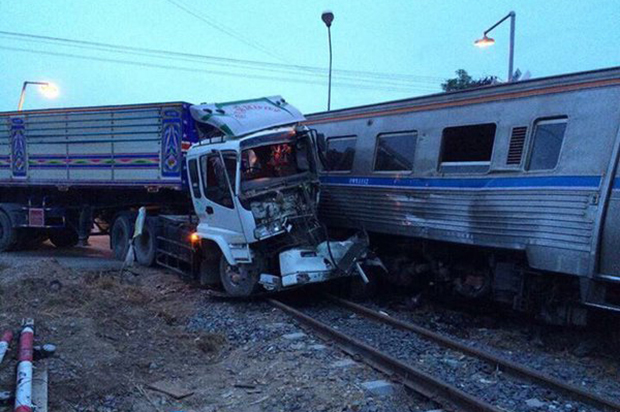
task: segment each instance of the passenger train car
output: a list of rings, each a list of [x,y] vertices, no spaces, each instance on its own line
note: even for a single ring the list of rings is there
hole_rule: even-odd
[[[321,214],[330,227],[349,229],[364,227],[398,285],[423,280],[440,288],[472,298],[486,298],[507,303],[516,309],[535,313],[552,322],[585,323],[589,307],[620,312],[620,178],[618,167],[620,152],[620,67],[510,83],[312,114],[306,124],[317,131],[323,154]]]

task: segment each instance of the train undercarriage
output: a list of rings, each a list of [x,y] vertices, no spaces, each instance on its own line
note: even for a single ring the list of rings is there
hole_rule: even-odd
[[[447,299],[465,301],[472,303],[494,302],[518,312],[529,314],[544,323],[556,325],[587,325],[590,309],[582,303],[580,291],[580,278],[576,276],[535,270],[528,265],[525,253],[516,251],[475,247],[434,241],[371,235],[371,247],[383,261],[388,271],[387,283],[415,293],[422,293]]]

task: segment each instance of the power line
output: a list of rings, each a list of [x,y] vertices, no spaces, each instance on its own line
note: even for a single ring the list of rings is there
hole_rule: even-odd
[[[236,69],[253,70],[272,73],[282,73],[291,76],[305,76],[326,78],[326,74],[318,73],[310,74],[284,69],[265,67],[254,67],[236,63],[203,61],[199,59],[176,56],[174,61],[186,61],[194,63],[199,63],[218,66],[229,67]],[[437,88],[432,88],[426,85],[418,86],[412,85],[390,80],[378,80],[359,78],[348,79],[343,76],[344,81],[354,82],[357,84],[366,84],[370,86],[380,86],[402,88],[414,88],[418,90],[437,91]],[[68,47],[92,51],[96,50],[126,55],[131,55],[169,60],[169,56],[147,53],[112,49],[96,46],[87,46],[79,44],[63,44],[62,47]],[[56,43],[46,40],[36,40],[19,38],[15,40],[27,42],[33,42],[39,44],[50,44],[57,45]],[[0,33],[0,37],[5,36]]]
[[[230,29],[222,25],[217,23],[205,16],[176,0],[164,0],[187,13],[213,28],[224,33],[233,38],[245,44],[250,47],[279,60],[284,61],[281,57],[273,53],[266,47],[255,41],[250,40]]]
[[[309,84],[316,84],[323,85],[322,81],[316,81],[286,77],[280,77],[243,73],[233,73],[226,71],[207,70],[203,69],[186,67],[157,64],[99,57],[47,51],[0,46],[0,49],[22,52],[61,57],[121,64],[143,67],[163,69],[180,70],[178,71],[205,73],[213,74],[221,76],[251,78],[263,80],[273,80],[296,83]],[[359,89],[410,92],[413,87],[408,88],[388,87],[377,87],[369,85],[342,82],[338,82],[337,85],[341,87]]]
[[[327,76],[327,71],[321,68],[310,66],[295,65],[231,58],[227,58],[216,56],[187,53],[120,45],[89,41],[37,35],[23,33],[0,31],[0,35],[24,39],[34,39],[49,42],[85,46],[117,52],[145,53],[149,55],[165,56],[215,62],[264,69],[270,68],[288,71],[307,71],[320,76]],[[437,77],[382,73],[353,70],[335,70],[334,75],[341,77],[346,77],[352,80],[363,80],[368,81],[368,79],[396,82],[404,86],[416,84],[421,85],[436,85],[445,79]]]

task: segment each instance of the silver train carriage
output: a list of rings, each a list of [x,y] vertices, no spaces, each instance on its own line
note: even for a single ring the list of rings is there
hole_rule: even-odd
[[[515,309],[536,313],[551,322],[585,323],[590,307],[620,312],[620,178],[618,167],[620,152],[620,67],[419,97],[308,115],[307,125],[317,131],[323,159],[321,214],[329,226],[337,228],[365,228],[393,276],[392,281],[404,285],[421,280],[467,297],[485,297],[510,304]]]

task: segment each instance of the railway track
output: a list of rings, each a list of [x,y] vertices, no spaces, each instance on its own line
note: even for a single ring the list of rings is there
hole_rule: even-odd
[[[496,412],[510,410],[520,410],[524,408],[494,401],[472,385],[468,386],[461,384],[469,378],[456,376],[449,383],[445,375],[429,372],[429,368],[417,361],[416,357],[409,359],[400,352],[394,350],[394,344],[388,345],[381,344],[385,337],[395,331],[400,334],[391,341],[402,342],[418,339],[426,341],[425,345],[431,345],[462,354],[463,358],[471,359],[470,365],[474,371],[479,370],[481,362],[494,370],[503,372],[502,377],[497,380],[504,387],[503,392],[522,391],[524,387],[528,387],[528,393],[546,393],[550,390],[564,399],[579,403],[590,411],[620,411],[620,403],[614,400],[604,398],[493,354],[467,346],[455,340],[414,324],[395,319],[355,303],[333,296],[327,295],[327,300],[333,304],[330,308],[321,307],[317,312],[316,308],[300,310],[276,299],[268,299],[269,303],[290,315],[324,339],[333,342],[341,349],[350,355],[359,358],[374,368],[400,381],[407,387],[441,405],[444,409],[467,412],[471,411]],[[332,319],[345,319],[353,313],[358,316],[356,322],[367,322],[356,329],[364,333],[346,333],[346,322],[335,328]]]

